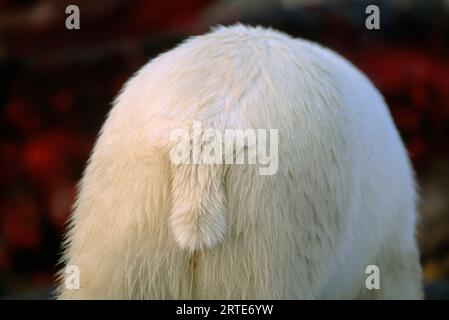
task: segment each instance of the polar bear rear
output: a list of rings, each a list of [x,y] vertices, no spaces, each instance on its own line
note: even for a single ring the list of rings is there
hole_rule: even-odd
[[[207,299],[421,298],[421,273],[415,237],[416,197],[413,173],[405,150],[383,98],[366,77],[348,62],[333,52],[311,42],[293,38],[276,31],[238,25],[230,27],[221,27],[206,35],[194,37],[148,63],[128,82],[117,99],[101,131],[81,182],[65,243],[63,264],[79,266],[81,288],[72,291],[65,286],[66,275],[62,269],[58,292],[60,298],[93,299]],[[169,138],[171,132],[188,124],[193,119],[220,131],[230,128],[279,129],[278,170],[274,175],[261,175],[255,165],[174,165],[168,156],[173,143]],[[380,289],[368,290],[365,285],[365,271],[368,265],[377,265],[380,271]]]

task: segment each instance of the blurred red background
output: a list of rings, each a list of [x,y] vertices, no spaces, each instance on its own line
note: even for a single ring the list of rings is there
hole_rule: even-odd
[[[75,194],[75,187],[102,123],[114,97],[126,79],[152,57],[171,48],[189,35],[206,32],[211,25],[240,22],[275,27],[292,35],[314,40],[332,48],[349,59],[369,76],[384,95],[407,146],[417,172],[423,197],[419,237],[426,280],[448,279],[449,274],[449,167],[447,141],[449,134],[449,6],[443,1],[377,1],[381,11],[381,30],[366,30],[365,25],[365,3],[358,1],[340,1],[270,0],[241,2],[229,0],[168,0],[162,1],[126,0],[70,1],[32,0],[24,1],[0,0],[0,169],[0,296],[10,296],[35,288],[52,286],[61,237]],[[65,6],[77,3],[81,12],[81,30],[66,30],[65,25]]]

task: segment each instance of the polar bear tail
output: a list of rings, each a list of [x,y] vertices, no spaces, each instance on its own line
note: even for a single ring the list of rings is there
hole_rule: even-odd
[[[181,248],[187,249],[192,252],[199,250],[205,247],[211,247],[223,240],[225,236],[227,227],[226,217],[224,177],[224,168],[220,165],[206,165],[202,164],[194,165],[183,164],[174,166],[172,168],[171,193],[172,197],[172,209],[170,219],[171,228],[176,241]]]

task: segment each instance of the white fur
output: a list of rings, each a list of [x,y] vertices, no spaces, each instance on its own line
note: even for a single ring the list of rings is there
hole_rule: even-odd
[[[103,127],[79,187],[79,192],[67,237],[63,261],[65,265],[76,265],[80,268],[81,286],[79,290],[66,290],[62,271],[59,292],[59,298],[199,298],[256,298],[421,298],[420,269],[415,239],[416,199],[413,175],[406,152],[382,97],[365,76],[337,54],[316,44],[271,30],[236,25],[228,28],[221,27],[208,34],[192,38],[176,48],[159,56],[142,68],[127,84],[118,98]],[[170,131],[188,125],[193,118],[212,128],[279,128],[279,170],[274,176],[262,176],[255,165],[172,165],[168,156],[172,143],[169,139]],[[378,265],[381,272],[381,290],[365,289],[365,267],[372,264]]]

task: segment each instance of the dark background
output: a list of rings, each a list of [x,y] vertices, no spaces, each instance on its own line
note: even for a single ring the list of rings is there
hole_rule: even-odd
[[[152,57],[171,48],[187,36],[207,32],[212,25],[240,22],[274,27],[290,34],[319,42],[341,53],[368,75],[385,96],[397,125],[410,153],[418,178],[423,199],[421,205],[422,219],[419,229],[419,236],[425,280],[430,284],[430,294],[437,296],[449,277],[449,159],[447,143],[449,130],[449,1],[371,1],[253,0],[243,1],[221,0],[95,0],[70,1],[62,0],[0,0],[0,297],[45,297],[53,284],[61,237],[75,194],[75,187],[102,123],[114,97],[127,79]],[[66,30],[65,25],[65,7],[70,4],[78,5],[81,12],[81,30]],[[375,3],[380,7],[381,30],[366,30],[365,25],[365,7]]]

